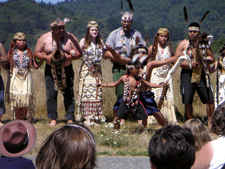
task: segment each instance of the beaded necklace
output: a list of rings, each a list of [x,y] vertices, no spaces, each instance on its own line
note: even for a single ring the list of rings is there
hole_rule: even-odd
[[[88,48],[83,51],[84,56],[84,60],[87,65],[89,70],[93,72],[95,72],[96,67],[100,66],[102,58],[103,58],[103,53],[101,48],[99,48],[99,44],[95,45],[92,43],[91,44]]]
[[[138,99],[138,92],[141,86],[141,83],[138,81],[136,81],[136,84],[135,89],[132,95],[131,94],[131,89],[129,81],[129,75],[127,75],[126,78],[124,85],[124,89],[123,100],[127,107],[129,108],[133,106],[137,105]]]
[[[52,44],[52,52],[55,51],[56,47],[57,46],[55,41],[53,41]],[[63,44],[61,40],[60,42],[60,46],[62,47],[62,51],[64,52],[64,49],[65,45],[63,41]]]
[[[20,62],[20,58],[19,53],[17,47],[13,52],[13,67],[22,68],[28,68],[29,66],[30,58],[26,55],[28,54],[28,50],[26,50],[23,52],[22,61],[23,62]]]
[[[122,26],[120,32],[121,37],[121,41],[123,45],[123,51],[125,56],[128,57],[127,50],[125,42],[126,41],[126,37],[124,32],[122,28]],[[130,34],[132,34],[133,33],[133,35],[131,36],[131,40],[129,46],[130,44],[130,48],[131,47],[135,46],[134,34],[136,34],[134,33],[132,31],[131,29]]]

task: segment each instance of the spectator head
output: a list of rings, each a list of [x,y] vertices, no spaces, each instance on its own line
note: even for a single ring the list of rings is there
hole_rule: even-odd
[[[95,141],[92,132],[88,128],[83,125],[79,124],[75,124],[73,125],[66,125],[56,130],[51,134],[47,138],[40,149],[36,158],[36,165],[37,169],[75,169],[73,168],[80,169],[91,169],[96,166],[95,162],[96,158]]]
[[[183,127],[185,127],[191,130],[191,131],[193,135],[195,140],[195,145],[197,153],[204,145],[210,141],[211,141],[211,139],[208,133],[208,132],[202,122],[198,119],[190,119],[184,123]]]
[[[36,131],[33,125],[30,123],[26,121],[20,120],[16,120],[6,123],[0,130],[0,154],[7,157],[19,157],[24,155],[30,151],[33,147],[35,145],[36,137]]]
[[[212,126],[211,131],[216,134],[225,136],[225,101],[221,103],[216,109],[213,115],[211,120]]]
[[[183,128],[177,125],[169,125],[167,126],[162,128],[156,131],[156,132],[150,140],[148,150],[150,159],[151,167],[153,169],[190,169],[193,164],[194,164],[195,158],[195,143],[194,138],[190,130],[186,128]]]

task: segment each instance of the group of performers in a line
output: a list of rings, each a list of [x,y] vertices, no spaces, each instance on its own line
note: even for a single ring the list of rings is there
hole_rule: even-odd
[[[193,117],[193,110],[192,103],[196,89],[203,104],[206,104],[209,126],[214,109],[214,102],[211,84],[210,83],[208,73],[212,73],[221,68],[221,73],[218,73],[219,84],[217,90],[216,101],[216,105],[220,104],[223,100],[224,66],[224,61],[225,45],[221,51],[221,56],[214,66],[209,66],[215,61],[206,32],[200,35],[200,26],[205,16],[200,23],[191,23],[188,27],[188,38],[180,42],[174,55],[170,42],[169,31],[167,28],[159,28],[155,37],[153,45],[147,48],[147,37],[144,41],[140,32],[131,28],[133,21],[133,7],[130,5],[131,12],[121,12],[121,22],[122,26],[110,33],[110,34],[105,44],[101,38],[99,27],[97,21],[91,21],[88,23],[85,37],[79,43],[74,35],[65,31],[65,25],[72,20],[66,17],[63,21],[58,18],[51,23],[51,31],[44,34],[38,39],[34,53],[27,47],[25,34],[20,32],[15,34],[11,43],[8,54],[6,54],[4,47],[0,44],[1,56],[1,64],[5,69],[9,70],[9,75],[6,93],[7,99],[10,103],[16,119],[25,119],[28,117],[32,121],[34,116],[33,107],[33,95],[31,71],[31,67],[39,68],[45,60],[45,71],[46,98],[47,104],[47,115],[51,120],[50,126],[56,126],[58,117],[57,108],[57,96],[59,91],[63,94],[66,113],[66,118],[69,123],[73,123],[75,119],[78,121],[85,120],[85,124],[98,126],[97,121],[105,122],[106,119],[102,110],[102,87],[116,87],[117,100],[113,108],[114,126],[117,127],[126,120],[128,114],[131,113],[140,120],[138,122],[146,128],[148,116],[153,115],[160,125],[164,126],[166,122],[173,123],[177,122],[174,109],[174,101],[172,79],[171,77],[177,67],[181,66],[181,87],[182,101],[185,105],[185,111],[189,119]],[[101,62],[102,58],[112,60],[113,83],[102,83],[102,77]],[[83,61],[80,69],[77,98],[74,97],[74,73],[72,65],[72,61],[83,57]],[[4,99],[4,85],[2,79],[0,79],[0,120],[5,112]],[[186,61],[182,62],[178,62],[182,55]],[[77,108],[76,119],[74,115],[75,107]],[[170,63],[175,63],[173,70]],[[159,101],[161,106],[156,106]]]

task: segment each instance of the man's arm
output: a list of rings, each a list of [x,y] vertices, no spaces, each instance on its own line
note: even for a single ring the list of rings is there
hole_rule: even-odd
[[[66,33],[68,34],[68,38],[69,38],[71,42],[70,47],[70,51],[68,54],[66,51],[65,56],[68,61],[69,60],[76,60],[81,58],[82,56],[82,51],[80,45],[78,41],[74,35],[70,33]]]
[[[110,46],[108,45],[106,45],[106,50],[107,52],[105,54],[107,57],[114,61],[120,62],[121,63],[125,65],[127,64],[130,59],[130,58],[123,57]]]
[[[107,39],[105,44],[108,45],[113,49],[115,48],[115,42],[113,40],[114,38],[113,37],[115,36],[113,32],[111,32]],[[113,56],[111,52],[106,51],[104,55],[104,58],[107,58],[108,60],[108,58],[112,60],[112,61],[116,61],[116,60]]]
[[[176,49],[175,56],[181,56],[183,55],[183,51],[186,50],[186,43],[189,43],[185,40],[181,41],[178,45]],[[186,69],[190,69],[189,64],[187,61],[183,61],[181,65],[179,66],[182,68]],[[193,61],[191,63],[192,68],[196,68],[200,66],[198,65],[201,63]]]
[[[41,36],[38,40],[36,44],[35,50],[34,53],[34,57],[40,60],[44,60],[45,61],[49,64],[51,64],[51,57],[50,55],[52,54],[47,55],[44,51],[45,43],[45,39],[47,38],[47,34],[45,34]]]
[[[215,62],[215,59],[213,53],[211,49],[207,49],[206,53],[207,51],[207,58],[206,56],[207,63],[211,64]]]

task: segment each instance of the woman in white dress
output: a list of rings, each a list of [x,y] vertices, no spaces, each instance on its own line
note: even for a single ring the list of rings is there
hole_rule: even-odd
[[[102,58],[104,58],[105,50],[103,49],[104,45],[100,35],[98,23],[95,21],[90,21],[87,26],[87,29],[85,38],[81,39],[80,44],[81,48],[83,52],[83,62],[80,69],[79,80],[79,85],[77,97],[77,102],[78,107],[77,112],[77,120],[80,120],[81,117],[85,119],[85,124],[89,126],[90,125],[100,126],[95,121],[105,122],[105,117],[102,111],[102,88],[95,85],[102,82],[101,62]]]
[[[39,68],[43,62],[42,60],[38,63],[34,60],[32,51],[27,47],[25,34],[21,32],[17,32],[14,36],[13,40],[10,45],[10,49],[8,53],[9,65],[10,80],[9,87],[9,92],[8,90],[10,105],[11,103],[11,111],[15,111],[15,115],[16,119],[20,119],[25,120],[27,117],[27,111],[29,107],[29,113],[30,119],[33,123],[34,117],[33,106],[33,90],[31,70],[33,65],[35,68]]]
[[[167,59],[168,58],[173,56],[173,51],[171,45],[166,44],[169,40],[169,30],[166,28],[159,28],[157,32],[157,36],[155,37],[156,41],[153,46],[150,46],[148,50],[150,56],[150,60],[154,60],[158,61]],[[164,117],[168,123],[176,123],[177,121],[175,114],[174,103],[174,99],[173,88],[172,77],[169,81],[169,88],[167,92],[166,97],[160,110]],[[156,83],[158,84],[164,82],[170,69],[171,69],[171,65],[167,64],[157,68],[152,69],[151,79],[151,83]],[[152,91],[155,95],[155,99],[157,103],[158,102],[160,98],[162,92],[162,88],[156,88],[152,89]],[[154,117],[150,116],[149,117],[148,123],[154,123],[152,118]]]

